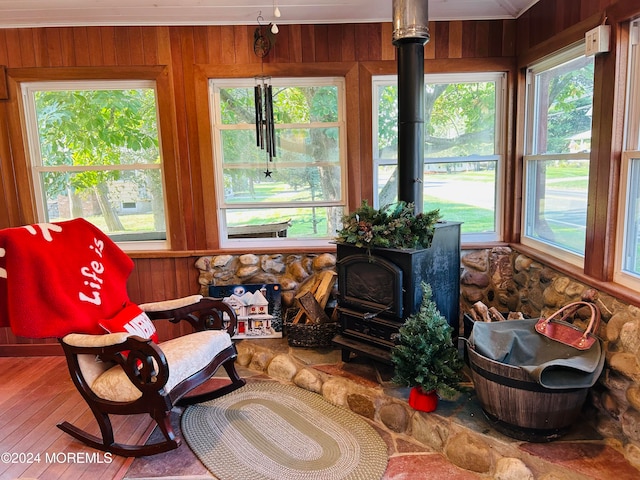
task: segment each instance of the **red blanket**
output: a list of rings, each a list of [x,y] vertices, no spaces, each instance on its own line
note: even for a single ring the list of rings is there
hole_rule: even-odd
[[[99,334],[105,333],[98,321],[115,316],[129,300],[126,288],[127,280],[133,268],[133,261],[99,229],[82,218],[64,222],[34,225],[0,230],[0,327],[9,325],[15,335],[32,338],[61,337],[71,332]]]

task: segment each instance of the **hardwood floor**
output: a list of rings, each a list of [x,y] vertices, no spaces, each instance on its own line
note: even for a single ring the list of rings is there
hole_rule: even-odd
[[[57,428],[56,424],[65,419],[99,436],[99,430],[91,412],[76,390],[70,378],[64,357],[0,357],[0,480],[11,480],[20,478],[45,480],[68,479],[78,480],[91,479],[119,479],[123,477],[132,460],[98,451],[77,441]],[[139,415],[130,417],[112,417],[116,440],[133,443],[143,441],[149,435],[152,423],[147,415]]]

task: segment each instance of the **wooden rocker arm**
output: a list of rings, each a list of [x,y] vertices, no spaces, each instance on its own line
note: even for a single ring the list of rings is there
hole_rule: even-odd
[[[160,302],[153,304],[143,304],[139,306],[152,320],[167,319],[173,323],[177,323],[184,320],[191,324],[195,331],[214,330],[226,330],[231,337],[235,335],[237,327],[237,316],[234,310],[226,303],[220,300],[209,297],[194,296],[169,302]],[[177,305],[176,307],[165,310],[156,309],[162,306],[172,306]],[[194,299],[194,303],[186,303],[190,299]]]
[[[160,347],[150,340],[126,333],[116,333],[101,335],[71,334],[60,340],[69,360],[73,362],[78,380],[83,384],[90,388],[82,377],[81,370],[78,361],[78,355],[85,354],[94,356],[105,362],[113,362],[119,364],[133,385],[144,394],[148,392],[158,392],[166,385],[169,375],[169,369],[166,358]]]
[[[160,391],[167,383],[169,376],[169,367],[165,356],[159,346],[149,339],[144,339],[137,336],[132,336],[125,342],[131,346],[126,358],[126,362],[122,367],[125,373],[133,384],[143,393]]]

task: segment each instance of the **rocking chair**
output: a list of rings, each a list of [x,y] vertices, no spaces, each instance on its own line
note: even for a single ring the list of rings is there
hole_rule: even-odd
[[[207,400],[227,393],[245,385],[233,366],[237,353],[231,340],[236,328],[237,318],[233,309],[221,301],[196,295],[180,299],[140,305],[130,302],[127,291],[127,280],[134,266],[133,261],[103,232],[85,220],[80,218],[63,222],[39,224],[0,230],[0,327],[10,326],[15,335],[31,338],[58,338],[65,354],[72,380],[96,418],[102,438],[94,436],[67,422],[57,425],[63,431],[92,447],[124,456],[144,456],[175,449],[180,443],[170,426],[170,413],[173,407]],[[128,445],[115,442],[110,415],[127,415],[147,413],[158,425],[165,440],[149,445]],[[163,319],[175,323],[186,320],[195,332],[157,344],[153,321]],[[216,372],[222,365],[231,379],[223,387],[206,389],[214,383],[204,385]],[[202,385],[195,395],[187,395]]]
[[[141,309],[153,320],[166,319],[174,323],[184,320],[191,324],[196,332],[158,344],[126,332],[98,335],[70,334],[59,340],[63,348],[73,382],[91,409],[98,423],[102,439],[90,434],[67,422],[56,425],[62,430],[91,447],[123,456],[144,456],[164,452],[178,447],[181,442],[174,434],[170,421],[170,413],[173,407],[202,402],[228,393],[244,385],[245,381],[238,376],[234,364],[237,352],[230,338],[236,331],[236,314],[225,302],[193,295],[184,299],[140,305]],[[148,413],[157,424],[164,436],[163,442],[147,445],[128,445],[115,442],[109,414],[124,415]],[[232,382],[215,390],[189,396],[185,395],[211,378],[220,366],[224,367]]]

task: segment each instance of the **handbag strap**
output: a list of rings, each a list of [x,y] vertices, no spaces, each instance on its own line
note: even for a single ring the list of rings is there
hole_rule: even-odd
[[[545,319],[544,318],[542,324],[544,328],[551,320],[562,321],[566,321],[566,319],[572,316],[582,307],[587,306],[590,308],[591,314],[589,323],[582,336],[585,340],[589,334],[596,335],[600,327],[601,317],[599,309],[592,302],[582,301],[578,301],[566,305],[556,311]],[[561,318],[556,318],[561,316]]]

